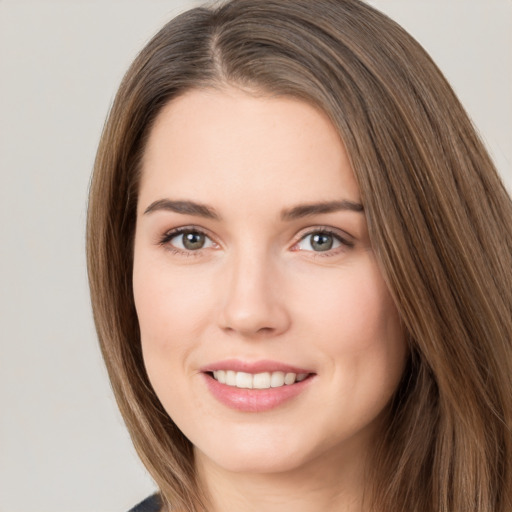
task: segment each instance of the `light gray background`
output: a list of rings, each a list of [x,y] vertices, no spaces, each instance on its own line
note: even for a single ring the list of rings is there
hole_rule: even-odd
[[[119,81],[136,52],[168,18],[200,2],[181,0],[0,0],[0,318],[0,512],[122,512],[155,489],[135,454],[114,403],[98,349],[91,318],[84,257],[84,229],[88,180],[101,127]],[[512,190],[512,0],[375,0],[370,2],[400,22],[425,46],[446,74],[481,132],[507,184]]]

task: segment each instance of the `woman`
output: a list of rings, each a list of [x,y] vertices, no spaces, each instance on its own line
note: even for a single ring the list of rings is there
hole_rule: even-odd
[[[415,41],[391,20],[358,0],[283,1],[234,0],[214,9],[193,9],[167,24],[137,57],[121,85],[100,142],[91,189],[88,223],[88,262],[95,319],[103,352],[118,402],[138,453],[161,490],[148,506],[163,510],[222,510],[473,511],[504,512],[512,508],[512,203],[460,103],[435,65]]]

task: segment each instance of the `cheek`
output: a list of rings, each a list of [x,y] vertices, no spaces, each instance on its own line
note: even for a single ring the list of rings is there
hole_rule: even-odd
[[[373,259],[369,259],[365,265],[344,269],[343,274],[339,276],[339,285],[332,281],[325,283],[323,287],[309,287],[309,290],[316,289],[315,293],[302,300],[306,306],[303,317],[308,319],[308,330],[314,333],[315,346],[330,359],[333,373],[337,374],[339,379],[350,380],[355,386],[357,382],[366,383],[378,382],[387,388],[391,388],[397,384],[403,371],[407,354],[407,347],[400,318],[386,285]]]
[[[204,285],[204,276],[196,275],[179,268],[169,268],[165,261],[153,260],[143,254],[138,257],[136,253],[133,276],[133,291],[143,344],[149,342],[153,344],[160,345],[162,350],[171,346],[177,349],[176,344],[184,343],[194,332],[200,329],[205,319],[205,314],[211,303],[211,287]],[[184,337],[185,331],[189,335]]]
[[[140,260],[134,264],[133,287],[135,303],[141,336],[141,346],[144,363],[150,381],[157,395],[166,406],[175,393],[170,393],[169,380],[170,375],[176,375],[180,373],[189,350],[183,333],[186,314],[183,302],[179,300],[179,294],[176,287],[171,285],[162,269],[157,265],[144,265]],[[194,325],[188,317],[187,324]],[[176,391],[176,383],[173,383],[173,391]]]
[[[135,304],[141,335],[141,344],[144,363],[150,381],[157,395],[171,415],[185,407],[183,397],[187,396],[186,378],[191,377],[190,357],[202,338],[200,332],[203,328],[209,298],[199,285],[197,280],[193,280],[178,268],[170,270],[168,265],[149,256],[136,254],[133,276],[133,288]]]

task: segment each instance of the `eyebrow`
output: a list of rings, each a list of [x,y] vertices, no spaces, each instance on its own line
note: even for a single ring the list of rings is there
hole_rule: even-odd
[[[325,214],[342,211],[364,212],[363,205],[354,201],[344,200],[338,201],[329,201],[317,203],[305,204],[301,204],[291,208],[281,211],[281,219],[284,221],[289,221],[314,215],[321,214]],[[152,203],[145,209],[144,214],[148,214],[159,210],[170,211],[181,214],[196,216],[216,220],[221,220],[220,216],[213,207],[204,204],[186,200],[180,200],[160,199]]]
[[[215,220],[220,220],[220,217],[213,208],[207,205],[186,200],[180,200],[160,199],[150,204],[143,213],[146,214],[161,210],[171,211],[176,213],[197,216]]]
[[[319,214],[324,214],[342,211],[364,212],[363,205],[354,201],[344,200],[339,201],[329,201],[317,203],[298,205],[292,208],[284,210],[281,215],[282,220],[288,221]]]

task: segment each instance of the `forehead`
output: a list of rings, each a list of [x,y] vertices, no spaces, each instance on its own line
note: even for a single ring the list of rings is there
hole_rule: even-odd
[[[359,200],[359,192],[344,146],[336,130],[326,115],[308,103],[289,97],[256,96],[234,88],[193,90],[171,101],[160,113],[150,134],[143,159],[140,196],[148,201],[163,193],[176,197],[194,195],[195,199],[210,203],[213,197],[222,200],[244,197],[248,200],[255,197],[272,199],[276,202],[302,202],[312,200],[338,200],[342,194],[346,200]]]

